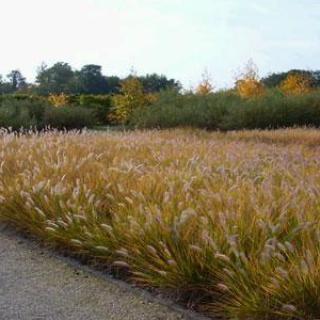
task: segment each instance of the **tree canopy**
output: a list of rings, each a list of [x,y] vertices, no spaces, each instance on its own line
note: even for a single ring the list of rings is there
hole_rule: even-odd
[[[72,90],[74,83],[74,72],[71,67],[68,63],[60,62],[56,62],[53,66],[48,68],[44,63],[38,70],[36,78],[36,85],[37,83],[36,91],[40,94],[46,94],[53,93],[51,94],[69,93],[73,93]]]

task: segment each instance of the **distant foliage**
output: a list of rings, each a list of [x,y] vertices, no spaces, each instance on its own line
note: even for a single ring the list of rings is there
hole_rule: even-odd
[[[280,89],[284,94],[289,95],[300,95],[308,93],[312,90],[312,81],[310,77],[302,74],[290,74],[280,85]]]
[[[265,89],[259,78],[257,66],[254,64],[252,60],[249,60],[245,67],[244,71],[239,75],[237,80],[236,81],[236,87],[239,95],[243,98],[249,98],[262,96],[265,92]]]

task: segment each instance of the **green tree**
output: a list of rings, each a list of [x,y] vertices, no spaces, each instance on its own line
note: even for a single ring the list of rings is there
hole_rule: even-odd
[[[8,83],[9,87],[11,88],[11,92],[15,92],[16,91],[25,89],[27,86],[26,79],[19,70],[13,70],[7,75]]]
[[[51,94],[74,93],[75,87],[74,82],[75,84],[75,73],[69,64],[64,62],[56,62],[53,66],[49,68],[44,64],[38,69],[38,73],[36,79],[36,83],[38,84],[37,89],[38,93],[46,95]]]
[[[102,67],[98,65],[90,64],[82,67],[78,74],[79,81],[81,93],[88,94],[104,94],[108,92],[108,85],[106,77],[102,74]]]
[[[106,77],[107,85],[107,94],[118,94],[120,92],[121,84],[121,79],[117,76],[108,76]]]
[[[147,74],[146,76],[142,76],[138,77],[142,84],[146,93],[153,93],[158,92],[169,89],[175,89],[179,91],[181,88],[181,84],[177,81],[173,79],[169,79],[164,75],[159,75],[155,73],[151,74]]]

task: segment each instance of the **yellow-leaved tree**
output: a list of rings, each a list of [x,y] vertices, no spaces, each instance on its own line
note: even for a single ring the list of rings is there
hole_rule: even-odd
[[[300,95],[308,93],[312,90],[311,80],[308,76],[301,74],[289,74],[286,79],[282,81],[280,85],[280,89],[284,94],[289,95]]]
[[[51,94],[49,95],[48,100],[53,106],[58,107],[62,107],[68,105],[69,100],[68,96],[63,93],[59,94],[55,94],[57,95]]]
[[[142,82],[135,76],[131,74],[128,78],[121,82],[120,94],[113,96],[113,109],[109,117],[111,121],[116,123],[125,124],[128,120],[133,111],[139,108],[142,108],[150,104],[156,100],[156,95],[152,94],[145,94]]]
[[[199,84],[196,89],[196,94],[201,96],[205,96],[211,94],[209,93],[213,93],[214,89],[211,78],[207,70],[206,69],[202,75],[202,80]]]
[[[250,59],[245,66],[244,70],[236,78],[236,88],[239,95],[243,98],[249,98],[262,96],[265,92],[265,90],[264,86],[261,82],[258,73],[258,69],[256,65],[253,61],[254,60]]]

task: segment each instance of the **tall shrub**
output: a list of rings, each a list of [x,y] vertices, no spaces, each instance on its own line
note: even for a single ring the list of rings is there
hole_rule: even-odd
[[[239,95],[243,98],[249,98],[262,96],[265,93],[265,89],[259,77],[258,72],[257,66],[254,64],[252,60],[249,60],[245,67],[243,72],[238,77],[236,81],[236,88],[238,92]]]
[[[311,79],[311,78],[305,75],[301,74],[289,74],[287,78],[280,84],[280,89],[284,94],[289,95],[300,95],[308,93],[312,90]]]
[[[210,76],[207,70],[202,74],[202,80],[198,85],[196,89],[196,94],[201,96],[205,96],[211,93],[213,93],[214,87]]]
[[[136,77],[132,76],[122,82],[121,85],[120,94],[113,96],[113,108],[112,112],[110,116],[111,121],[122,124],[127,123],[130,116],[134,110],[145,107],[155,100],[155,95],[149,94],[144,93],[142,82]]]

